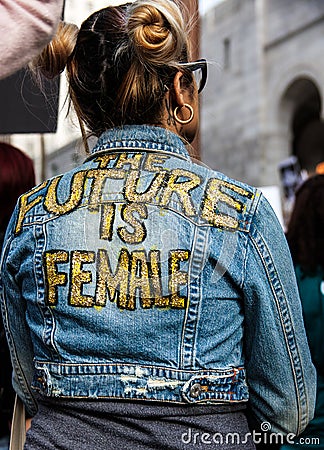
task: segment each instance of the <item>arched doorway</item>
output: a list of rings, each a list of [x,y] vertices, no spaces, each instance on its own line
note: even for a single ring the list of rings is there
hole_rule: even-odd
[[[306,170],[310,174],[315,172],[316,165],[320,162],[324,160],[324,122],[321,118],[322,102],[319,90],[314,81],[305,77],[296,79],[288,86],[282,98],[282,107],[289,115],[291,138],[291,154],[296,155],[302,169]]]

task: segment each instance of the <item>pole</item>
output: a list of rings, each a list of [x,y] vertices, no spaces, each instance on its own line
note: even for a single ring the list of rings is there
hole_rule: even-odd
[[[189,13],[189,22],[191,26],[189,37],[190,38],[191,50],[193,60],[200,59],[200,25],[199,4],[198,0],[184,0],[184,4],[187,6]],[[192,156],[200,160],[201,159],[200,142],[200,133],[198,129],[197,134],[192,144],[194,154]]]
[[[46,178],[46,154],[45,143],[44,134],[40,134],[40,178],[42,183]]]

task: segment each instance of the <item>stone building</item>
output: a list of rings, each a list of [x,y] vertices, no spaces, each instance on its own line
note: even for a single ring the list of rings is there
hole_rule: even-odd
[[[201,128],[202,159],[206,164],[231,176],[257,186],[279,184],[278,164],[291,155],[297,155],[302,167],[311,172],[319,161],[324,160],[323,92],[324,86],[324,0],[224,0],[205,15],[201,22],[202,35],[201,54],[209,60],[209,79],[202,97]]]

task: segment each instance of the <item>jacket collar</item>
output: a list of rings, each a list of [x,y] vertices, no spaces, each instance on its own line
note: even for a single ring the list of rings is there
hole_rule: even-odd
[[[164,128],[155,126],[145,125],[126,125],[126,126],[109,129],[100,136],[96,144],[92,150],[89,159],[97,153],[102,151],[113,150],[122,150],[126,148],[130,151],[133,149],[139,150],[138,149],[162,151],[168,151],[182,156],[189,160],[190,160],[189,154],[183,142],[179,136],[172,132]]]

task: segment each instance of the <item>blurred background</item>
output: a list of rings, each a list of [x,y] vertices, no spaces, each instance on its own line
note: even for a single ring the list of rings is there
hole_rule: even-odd
[[[324,0],[199,0],[184,0],[193,20],[192,43],[193,57],[205,57],[209,61],[207,86],[201,96],[201,123],[200,134],[195,144],[205,164],[230,176],[263,189],[273,205],[280,220],[284,223],[295,188],[302,180],[314,173],[318,164],[324,160],[324,126],[323,122],[324,52]],[[45,97],[29,85],[28,76],[22,71],[0,82],[0,140],[18,147],[30,156],[35,164],[37,182],[66,171],[81,163],[85,157],[77,121],[71,117],[67,118],[66,86],[64,72],[54,87],[49,88]],[[64,19],[79,25],[92,12],[105,6],[125,2],[109,0],[65,0]]]

